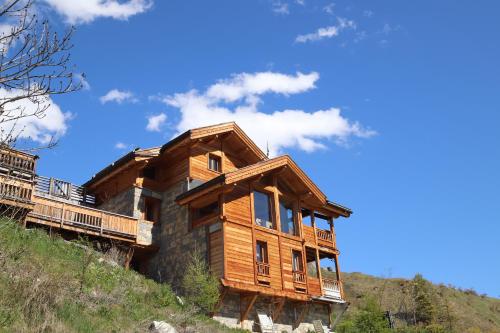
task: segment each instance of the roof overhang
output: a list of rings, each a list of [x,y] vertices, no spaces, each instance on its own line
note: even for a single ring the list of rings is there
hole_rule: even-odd
[[[183,205],[218,191],[230,190],[234,185],[268,173],[274,172],[281,169],[286,168],[295,175],[308,190],[308,194],[314,196],[321,208],[339,216],[349,217],[352,211],[347,208],[327,200],[326,196],[323,193],[314,183],[297,165],[289,156],[285,155],[275,158],[266,160],[219,176],[179,195],[176,199],[178,204]]]

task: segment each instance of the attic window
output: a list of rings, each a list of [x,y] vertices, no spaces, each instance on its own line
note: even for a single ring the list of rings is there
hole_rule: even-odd
[[[208,167],[210,170],[218,172],[222,172],[221,164],[221,158],[222,157],[211,154],[209,156]]]
[[[143,177],[146,178],[153,180],[157,179],[156,178],[156,168],[153,166],[147,166],[149,167],[145,167],[142,172],[143,173]]]

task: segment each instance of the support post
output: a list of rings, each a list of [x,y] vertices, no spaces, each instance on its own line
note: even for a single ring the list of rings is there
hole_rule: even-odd
[[[258,294],[254,294],[250,296],[250,300],[244,309],[245,310],[240,312],[240,324],[243,329],[243,324],[244,322],[247,318],[258,296]],[[241,294],[240,296],[240,303],[241,301]],[[242,310],[241,307],[240,310]]]
[[[127,270],[129,270],[131,261],[132,260],[135,248],[132,246],[130,246],[127,252],[124,268]]]

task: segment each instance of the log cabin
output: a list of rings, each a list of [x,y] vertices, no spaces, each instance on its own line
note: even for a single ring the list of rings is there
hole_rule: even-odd
[[[339,255],[333,222],[340,217],[347,218],[352,214],[351,210],[330,200],[288,155],[268,158],[235,122],[188,130],[160,147],[133,150],[97,173],[81,187],[64,181],[35,175],[35,156],[4,148],[0,156],[2,185],[12,178],[20,190],[16,191],[0,188],[0,204],[6,207],[15,205],[21,207],[26,225],[39,225],[117,242],[127,246],[127,265],[158,281],[170,283],[176,290],[180,285],[189,256],[196,250],[203,255],[211,272],[220,280],[222,293],[213,318],[229,326],[264,331],[262,318],[267,318],[279,332],[306,332],[314,329],[313,323],[334,327],[332,312],[344,312],[347,307],[339,271]],[[18,167],[9,156],[16,156],[26,167]],[[20,193],[14,199],[5,194]]]

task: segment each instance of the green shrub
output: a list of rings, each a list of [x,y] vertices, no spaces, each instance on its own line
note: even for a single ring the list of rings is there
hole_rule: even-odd
[[[197,307],[202,313],[211,313],[214,309],[220,297],[219,282],[216,277],[209,272],[208,268],[199,251],[194,251],[190,256],[189,261],[187,265],[182,283],[183,291],[187,302]]]

